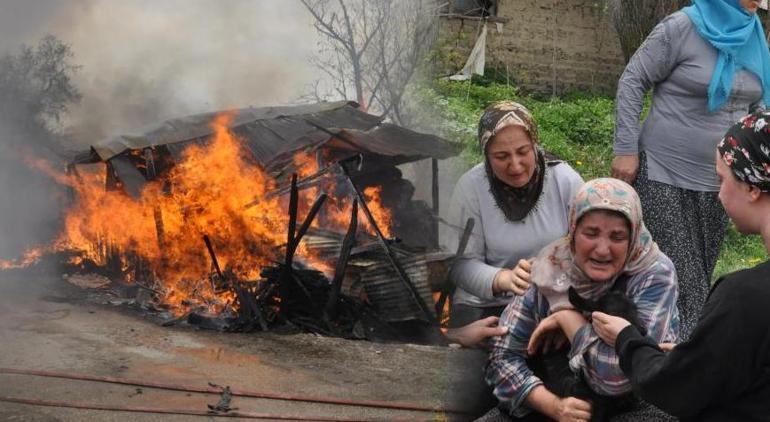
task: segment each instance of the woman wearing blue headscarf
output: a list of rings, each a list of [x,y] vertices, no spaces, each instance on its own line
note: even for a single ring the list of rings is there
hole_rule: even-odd
[[[770,54],[762,26],[756,14],[760,0],[694,0],[692,5],[670,15],[657,25],[630,60],[619,82],[616,103],[616,126],[612,175],[635,185],[641,199],[646,223],[661,250],[673,260],[678,274],[680,286],[679,306],[683,339],[689,337],[706,298],[713,269],[718,256],[728,219],[718,199],[719,182],[715,171],[714,148],[727,128],[750,110],[770,104]],[[651,109],[643,125],[639,125],[645,94],[653,90]]]

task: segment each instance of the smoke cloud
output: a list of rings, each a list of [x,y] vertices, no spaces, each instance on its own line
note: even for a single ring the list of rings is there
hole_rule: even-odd
[[[259,1],[243,0],[195,0],[133,1],[85,0],[64,2],[53,0],[4,0],[0,17],[0,50],[13,51],[22,43],[33,45],[48,32],[71,46],[75,54],[74,62],[82,66],[74,82],[83,95],[81,104],[72,108],[67,126],[78,144],[88,145],[109,136],[131,131],[172,117],[232,107],[271,105],[295,102],[315,78],[316,73],[306,59],[316,47],[316,36],[311,17],[299,2],[278,0]]]
[[[81,150],[108,137],[123,133],[131,133],[173,117],[228,108],[295,103],[319,74],[306,59],[317,47],[317,35],[312,25],[312,18],[299,1],[273,0],[167,0],[161,1],[141,0],[127,1],[93,0],[62,1],[54,0],[3,0],[0,6],[0,55],[17,53],[21,44],[33,46],[48,33],[70,45],[75,55],[72,63],[82,66],[72,81],[83,96],[80,103],[72,107],[58,130],[66,135],[68,149]],[[0,258],[19,256],[25,247],[50,239],[56,219],[56,201],[42,176],[32,176],[19,157],[3,148],[4,169],[0,171],[0,195],[17,201],[0,201]],[[16,128],[0,127],[0,140],[12,131]]]

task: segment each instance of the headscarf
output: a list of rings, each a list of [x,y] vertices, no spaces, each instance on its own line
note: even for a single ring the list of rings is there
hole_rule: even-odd
[[[708,89],[708,110],[712,112],[718,109],[729,97],[735,72],[744,68],[755,74],[759,79],[763,88],[763,99],[766,104],[770,104],[770,54],[762,25],[756,13],[751,14],[741,6],[739,0],[693,0],[693,5],[681,9],[689,16],[695,26],[697,33],[718,50],[718,57]]]
[[[478,138],[481,151],[484,156],[486,173],[490,184],[490,191],[499,207],[508,221],[519,221],[525,218],[537,203],[542,192],[545,175],[545,156],[543,151],[539,146],[537,126],[531,113],[521,104],[511,101],[500,101],[492,104],[486,108],[480,120],[478,130]],[[534,172],[530,180],[525,186],[518,188],[506,184],[495,176],[488,157],[486,149],[491,138],[508,126],[520,126],[526,131],[535,150],[536,163]]]
[[[553,242],[541,250],[535,259],[532,269],[532,281],[549,302],[551,312],[572,307],[569,302],[567,292],[572,285],[583,298],[595,299],[611,289],[618,276],[622,274],[634,275],[648,270],[658,259],[659,249],[643,222],[641,204],[636,191],[629,185],[621,180],[610,178],[600,178],[586,182],[577,193],[571,204],[569,216],[569,230],[567,235]],[[628,251],[623,267],[613,280],[606,282],[595,282],[589,279],[573,260],[574,238],[577,224],[581,217],[594,210],[606,210],[618,212],[628,220],[631,232]]]
[[[743,117],[740,121],[729,128],[724,138],[718,143],[717,148],[722,159],[727,164],[738,179],[750,185],[755,186],[765,193],[770,193],[770,112],[760,111]]]

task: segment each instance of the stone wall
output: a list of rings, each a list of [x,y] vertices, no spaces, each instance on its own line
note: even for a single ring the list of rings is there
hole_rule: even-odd
[[[556,95],[575,90],[587,91],[614,95],[617,81],[625,66],[624,60],[612,21],[610,11],[605,9],[602,1],[580,0],[499,0],[497,16],[502,23],[489,22],[486,54],[487,69],[493,68],[510,78],[511,82],[527,90]],[[442,17],[440,26],[439,45],[445,59],[439,66],[446,73],[453,73],[461,68],[480,31],[480,20]]]

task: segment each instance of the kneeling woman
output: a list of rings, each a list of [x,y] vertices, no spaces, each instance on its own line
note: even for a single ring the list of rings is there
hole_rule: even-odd
[[[458,288],[453,300],[450,322],[451,327],[461,327],[488,316],[498,316],[510,300],[509,293],[522,294],[529,284],[529,260],[543,247],[567,233],[567,215],[570,201],[584,181],[566,162],[548,159],[539,145],[537,125],[531,113],[522,105],[511,101],[496,102],[486,108],[479,122],[478,139],[484,162],[475,166],[459,179],[452,196],[449,220],[458,227],[463,227],[469,217],[475,220],[474,230],[463,256],[458,258],[448,277]],[[460,239],[459,232],[457,236],[449,236],[448,250],[455,250]]]
[[[643,336],[624,319],[597,313],[593,315],[593,325],[604,341],[615,346],[623,369],[642,398],[685,421],[770,421],[770,321],[766,310],[770,304],[770,262],[764,262],[753,268],[729,274],[719,279],[712,289],[691,338],[666,353],[653,341]],[[767,111],[747,116],[729,130],[717,148],[716,167],[720,182],[719,199],[738,230],[745,234],[761,234],[766,248],[770,253],[770,115]]]
[[[579,190],[571,205],[568,235],[545,247],[538,255],[532,269],[532,285],[523,296],[517,296],[505,310],[500,323],[509,327],[508,333],[494,343],[486,373],[502,408],[514,416],[541,421],[532,411],[556,420],[591,420],[591,407],[588,402],[571,397],[560,397],[543,384],[543,377],[528,358],[535,354],[536,339],[547,333],[563,333],[571,344],[567,355],[570,371],[565,371],[567,377],[579,373],[591,389],[601,395],[616,396],[631,392],[630,383],[621,371],[614,349],[600,340],[585,315],[573,309],[568,301],[567,290],[571,285],[583,298],[596,299],[610,291],[622,291],[636,305],[639,319],[650,337],[657,342],[674,342],[678,335],[677,282],[673,264],[657,247],[643,223],[638,196],[631,186],[619,180],[606,178],[589,181]]]

